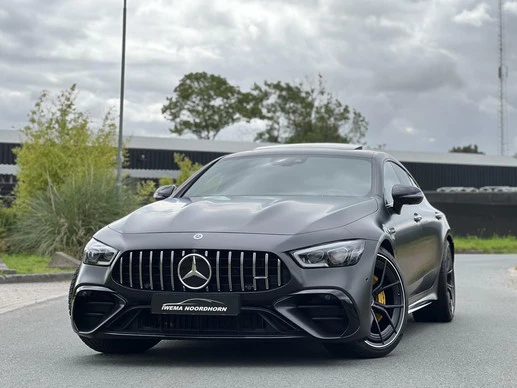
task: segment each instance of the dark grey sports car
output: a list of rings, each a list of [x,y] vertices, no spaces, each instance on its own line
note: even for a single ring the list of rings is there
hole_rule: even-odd
[[[455,306],[454,245],[445,216],[429,204],[413,178],[400,163],[384,152],[360,150],[350,145],[323,144],[264,147],[223,157],[206,166],[176,190],[173,186],[160,188],[155,195],[159,201],[144,207],[100,230],[85,248],[83,262],[71,284],[69,304],[73,328],[84,342],[94,350],[107,353],[125,353],[145,351],[164,339],[221,339],[313,338],[319,340],[334,354],[350,354],[361,357],[380,357],[392,352],[402,338],[409,312],[418,321],[452,321]]]

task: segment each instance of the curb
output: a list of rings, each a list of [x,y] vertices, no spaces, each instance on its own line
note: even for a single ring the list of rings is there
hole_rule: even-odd
[[[61,272],[59,273],[31,274],[0,275],[0,284],[23,283],[48,282],[69,281],[73,279],[74,272]]]

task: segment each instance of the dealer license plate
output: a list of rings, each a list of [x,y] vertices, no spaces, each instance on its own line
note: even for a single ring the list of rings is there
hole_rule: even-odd
[[[229,315],[234,316],[239,314],[240,310],[240,295],[201,294],[186,293],[178,294],[172,294],[160,293],[152,296],[151,310],[153,314],[163,314],[216,315]]]

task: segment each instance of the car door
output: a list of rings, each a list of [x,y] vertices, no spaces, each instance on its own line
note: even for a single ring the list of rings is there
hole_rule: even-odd
[[[415,293],[423,292],[432,286],[436,278],[441,262],[443,248],[442,233],[442,222],[443,214],[433,207],[424,196],[424,200],[418,205],[414,205],[414,215],[420,219],[419,223],[421,231],[421,255],[422,264],[419,277],[421,279],[415,289]],[[403,184],[418,187],[416,181],[411,177],[407,171],[397,164],[393,164],[393,166]]]
[[[391,195],[392,189],[395,184],[404,184],[396,172],[394,163],[387,161],[384,164],[383,174],[384,182],[384,199],[389,218],[385,225],[385,230],[394,237],[394,250],[396,260],[401,270],[406,283],[407,292],[409,297],[413,296],[421,280],[422,272],[422,268],[425,258],[422,252],[423,244],[421,229],[420,225],[421,219],[416,207],[418,205],[404,205],[401,210],[400,214],[396,214],[392,209],[393,199]]]

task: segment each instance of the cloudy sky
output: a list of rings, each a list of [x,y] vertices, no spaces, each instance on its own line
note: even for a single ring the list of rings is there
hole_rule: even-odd
[[[169,136],[168,124],[161,115],[161,107],[181,77],[190,72],[203,71],[222,75],[245,90],[255,82],[283,80],[295,81],[321,73],[336,96],[365,115],[370,124],[367,141],[372,146],[383,144],[391,150],[446,151],[453,146],[477,143],[485,153],[498,153],[498,2],[471,0],[261,0],[128,0],[128,12],[125,123],[125,134]],[[58,91],[76,82],[80,91],[80,106],[99,119],[108,105],[118,108],[123,0],[103,0],[9,0],[0,3],[0,129],[19,128],[25,124],[27,113],[43,90]],[[517,151],[517,1],[506,1],[505,10],[508,80],[507,85],[509,148],[511,155]],[[225,140],[252,140],[257,125],[225,129],[218,137]]]

